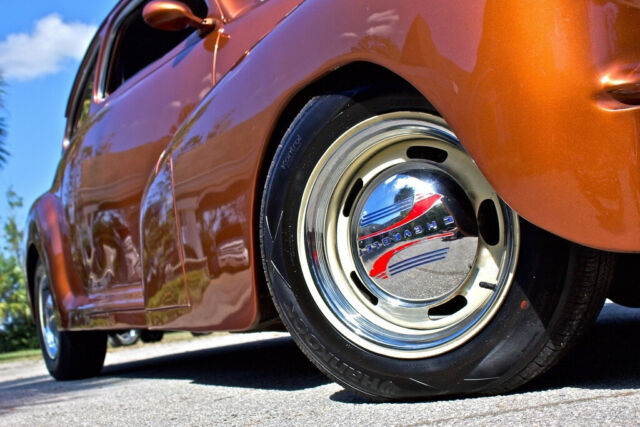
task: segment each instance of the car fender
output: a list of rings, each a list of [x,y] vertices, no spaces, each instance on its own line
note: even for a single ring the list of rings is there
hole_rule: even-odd
[[[30,210],[27,219],[26,232],[26,239],[28,251],[35,247],[37,255],[49,273],[49,280],[60,318],[60,328],[64,330],[69,328],[73,321],[70,317],[74,309],[87,303],[88,299],[86,291],[73,265],[68,230],[64,217],[61,202],[57,196],[51,193],[46,193],[35,201]],[[35,267],[35,258],[28,257],[26,266],[27,276],[27,288],[29,292],[32,311],[35,317],[34,299],[33,295],[35,283],[31,283]]]

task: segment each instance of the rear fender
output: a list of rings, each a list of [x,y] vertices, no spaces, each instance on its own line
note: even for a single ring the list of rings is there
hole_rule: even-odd
[[[73,266],[68,229],[63,213],[61,201],[52,193],[46,193],[33,204],[27,219],[27,248],[35,247],[39,258],[44,265],[49,275],[50,285],[60,315],[61,329],[68,329],[73,322],[69,315],[76,307],[86,304],[88,300],[87,294]],[[27,276],[29,294],[33,296],[35,283],[32,283],[33,274],[31,270]],[[31,303],[32,313],[35,313],[34,298],[31,297]]]

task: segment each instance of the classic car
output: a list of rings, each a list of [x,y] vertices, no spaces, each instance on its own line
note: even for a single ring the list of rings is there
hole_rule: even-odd
[[[285,328],[308,358],[324,373],[348,389],[372,399],[404,399],[443,395],[501,393],[514,389],[547,370],[562,357],[593,323],[606,297],[630,306],[640,306],[637,254],[640,250],[640,181],[638,147],[640,127],[640,0],[455,0],[197,0],[167,1],[121,0],[100,27],[83,60],[70,95],[63,153],[51,188],[34,203],[28,218],[25,265],[30,296],[47,369],[59,381],[98,375],[104,362],[107,333],[126,330],[246,331]]]

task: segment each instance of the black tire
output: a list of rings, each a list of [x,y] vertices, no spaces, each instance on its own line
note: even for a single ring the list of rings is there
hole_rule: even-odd
[[[346,388],[374,400],[412,399],[438,395],[500,393],[514,389],[551,367],[595,319],[602,306],[613,271],[614,255],[578,246],[552,235],[520,219],[519,224],[520,246],[514,277],[501,304],[493,316],[472,338],[452,349],[429,357],[415,358],[393,357],[366,349],[341,333],[328,319],[316,302],[305,279],[298,243],[298,209],[311,173],[333,142],[350,129],[376,115],[401,111],[434,113],[433,108],[417,94],[401,91],[361,88],[347,93],[327,94],[313,98],[296,117],[277,149],[267,176],[261,207],[260,232],[263,264],[274,303],[285,325],[300,348],[321,371]]]
[[[57,380],[71,380],[92,377],[99,374],[103,366],[107,345],[107,334],[101,331],[60,331],[55,327],[53,333],[57,338],[57,348],[55,352],[47,349],[43,332],[42,310],[43,306],[42,296],[48,294],[42,290],[49,287],[48,275],[43,264],[39,260],[34,275],[35,280],[34,305],[36,312],[36,325],[45,364],[50,374]]]
[[[141,330],[140,333],[140,338],[142,342],[147,343],[151,343],[160,342],[162,339],[164,335],[164,331],[146,330]]]

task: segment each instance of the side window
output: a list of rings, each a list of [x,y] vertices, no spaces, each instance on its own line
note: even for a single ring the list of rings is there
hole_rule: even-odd
[[[191,27],[181,31],[163,31],[152,28],[145,23],[142,16],[143,7],[151,0],[146,0],[139,3],[137,7],[127,14],[116,27],[117,33],[111,48],[111,52],[104,90],[105,94],[112,93],[121,85],[145,67],[163,56],[194,32]],[[208,12],[207,3],[203,0],[181,0],[191,7],[195,15],[205,19]]]
[[[70,138],[72,139],[79,129],[84,125],[88,118],[93,95],[96,65],[96,55],[94,55],[89,64],[83,76],[83,80],[81,88],[78,92],[73,112],[72,120],[70,128]]]

